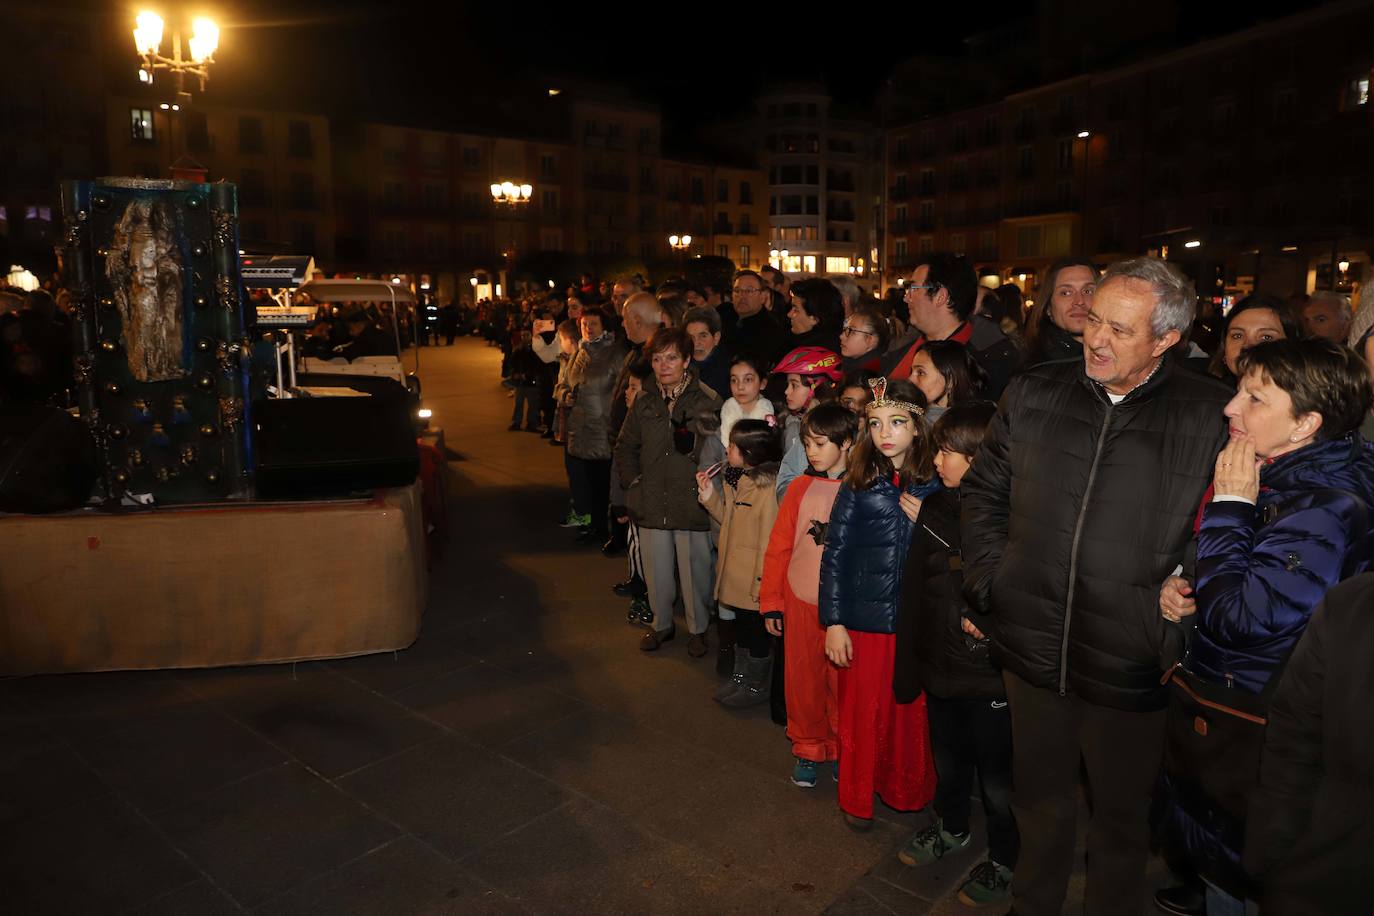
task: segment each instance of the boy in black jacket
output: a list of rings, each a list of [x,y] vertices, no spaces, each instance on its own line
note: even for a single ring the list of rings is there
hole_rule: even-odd
[[[1011,809],[1012,744],[1010,716],[1000,671],[989,655],[989,643],[983,632],[989,623],[963,601],[959,525],[959,486],[997,409],[991,402],[975,402],[950,408],[935,424],[932,435],[937,448],[936,467],[945,488],[927,497],[920,510],[907,559],[896,631],[898,641],[894,688],[898,702],[910,702],[925,690],[938,782],[934,802],[937,820],[915,834],[898,854],[904,865],[928,865],[969,844],[971,796],[976,768],[987,820],[990,859],[974,867],[958,892],[962,903],[976,907],[1007,902],[1020,841]]]

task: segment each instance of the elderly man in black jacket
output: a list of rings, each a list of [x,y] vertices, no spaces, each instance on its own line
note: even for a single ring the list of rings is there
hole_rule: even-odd
[[[1023,845],[1011,892],[1018,916],[1060,913],[1073,860],[1079,760],[1085,764],[1093,798],[1085,914],[1139,913],[1147,892],[1148,802],[1162,756],[1166,699],[1162,670],[1183,651],[1182,625],[1163,620],[1158,609],[1160,585],[1183,562],[1194,519],[1228,430],[1222,411],[1232,393],[1217,381],[1177,369],[1168,354],[1193,322],[1196,300],[1192,284],[1174,267],[1158,259],[1140,258],[1113,264],[1098,284],[1084,336],[1084,362],[1043,364],[1013,380],[973,467],[963,482],[962,530],[966,594],[975,607],[990,614],[1011,705],[1014,739],[1014,807]]]

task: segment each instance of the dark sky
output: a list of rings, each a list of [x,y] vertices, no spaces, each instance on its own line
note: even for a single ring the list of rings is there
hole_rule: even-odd
[[[225,28],[209,91],[227,102],[273,108],[298,108],[405,123],[460,126],[458,115],[478,95],[538,93],[546,72],[580,75],[626,85],[643,99],[663,106],[668,140],[690,138],[693,123],[741,113],[761,85],[785,78],[825,79],[839,103],[868,105],[897,61],[922,54],[959,54],[965,36],[1011,27],[1011,35],[1032,35],[1035,3],[992,0],[976,3],[818,6],[705,2],[639,3],[540,2],[423,4],[353,0],[212,0],[202,7],[184,0],[146,0],[169,17],[174,8],[210,10]],[[1186,41],[1312,4],[1258,0],[1215,0],[1205,4],[1184,4],[1178,30]],[[136,3],[121,11],[101,3],[106,12],[112,72],[127,79],[136,72],[130,34]],[[1041,0],[1041,8],[1064,8],[1066,0]],[[127,62],[113,51],[128,47]]]

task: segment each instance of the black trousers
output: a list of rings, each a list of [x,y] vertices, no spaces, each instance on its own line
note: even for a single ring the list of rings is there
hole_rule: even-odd
[[[608,536],[609,492],[612,463],[610,459],[584,459],[568,454],[565,459],[575,511],[590,516],[592,530],[602,536]]]
[[[1013,809],[1023,842],[1012,886],[1013,908],[1021,916],[1058,916],[1063,906],[1074,858],[1080,761],[1086,771],[1093,806],[1087,844],[1087,882],[1083,912],[1087,916],[1110,916],[1141,912],[1151,889],[1145,881],[1150,839],[1148,817],[1151,794],[1161,765],[1165,726],[1165,712],[1128,712],[1090,704],[1078,698],[1035,687],[1010,672],[1003,673],[1011,709],[1014,744],[1014,778]]]
[[[973,789],[976,769],[987,825],[989,855],[992,860],[1015,871],[1019,850],[1019,837],[1012,809],[1012,725],[1009,704],[1006,700],[974,699],[943,699],[927,693],[927,711],[935,764],[938,776],[934,805],[949,833],[968,833]]]
[[[754,610],[736,609],[736,646],[747,651],[752,658],[766,658],[771,654],[773,638],[767,631],[762,614]]]

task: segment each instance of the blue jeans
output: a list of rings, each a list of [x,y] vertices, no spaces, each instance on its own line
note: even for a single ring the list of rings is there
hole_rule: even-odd
[[[1232,896],[1204,879],[1206,907],[1206,916],[1259,916],[1259,907],[1252,901],[1244,901]]]

